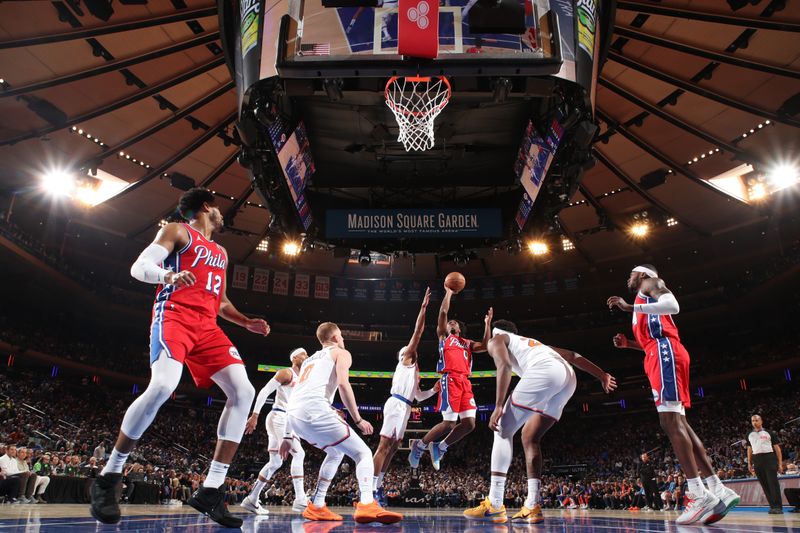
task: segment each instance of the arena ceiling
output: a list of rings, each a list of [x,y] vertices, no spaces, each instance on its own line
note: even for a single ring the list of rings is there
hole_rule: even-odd
[[[231,232],[223,239],[234,261],[262,261],[254,253],[271,217],[237,159],[238,149],[232,127],[236,118],[236,93],[221,51],[215,2],[204,0],[120,1],[112,2],[113,13],[97,11],[104,1],[0,2],[0,166],[3,190],[15,193],[14,221],[32,229],[46,216],[56,216],[136,242],[151,239],[161,219],[173,210],[179,191],[171,186],[169,175],[183,174],[216,191],[223,209],[233,220]],[[576,194],[558,215],[556,231],[572,241],[577,249],[559,260],[564,265],[592,264],[638,254],[652,247],[682,243],[701,246],[704,239],[765,220],[769,208],[735,199],[705,181],[749,162],[762,170],[800,154],[800,6],[786,1],[684,0],[653,2],[617,1],[615,36],[597,88],[597,121],[601,128],[593,150],[598,163],[586,172]],[[39,178],[56,167],[94,166],[130,185],[123,194],[90,208],[57,213],[38,190]],[[676,220],[677,225],[657,227],[643,245],[624,231],[642,211]],[[316,258],[314,267],[341,264],[343,258]],[[660,185],[644,188],[639,181],[648,175]],[[483,117],[469,134],[480,139]]]

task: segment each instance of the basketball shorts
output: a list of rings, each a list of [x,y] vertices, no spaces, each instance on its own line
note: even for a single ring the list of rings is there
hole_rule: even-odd
[[[411,406],[399,399],[392,396],[388,398],[384,405],[383,412],[384,419],[380,432],[381,436],[394,439],[401,439],[404,435],[411,412]]]
[[[285,411],[273,408],[266,416],[266,426],[268,437],[268,452],[278,452],[281,442],[284,438],[287,421],[287,415]]]
[[[306,404],[302,410],[288,412],[288,418],[293,434],[322,450],[340,443],[349,437],[351,429],[330,405],[317,407]]]
[[[467,376],[460,374],[448,373],[442,375],[440,382],[441,387],[438,398],[437,409],[442,415],[444,421],[455,421],[459,418],[475,418],[477,409],[472,390],[471,382]]]
[[[689,388],[689,375],[690,357],[688,352],[681,343],[668,339],[662,338],[648,346],[645,351],[644,366],[646,374],[649,380],[654,401],[659,412],[677,412],[685,415],[685,408],[691,407]]]
[[[554,358],[540,360],[525,370],[518,383],[512,392],[507,403],[516,409],[540,414],[558,421],[562,414],[564,408],[576,390],[577,379],[573,368],[565,362]]]
[[[232,364],[243,364],[242,358],[235,347],[217,324],[216,319],[212,319],[186,308],[180,308],[168,301],[155,304],[150,335],[150,364],[152,365],[163,351],[171,358],[186,364],[198,388],[209,388],[213,383],[211,377],[220,370]]]

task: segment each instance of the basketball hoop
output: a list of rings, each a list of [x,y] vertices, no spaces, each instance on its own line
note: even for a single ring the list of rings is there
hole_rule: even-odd
[[[434,120],[448,103],[451,95],[451,85],[445,76],[431,77],[400,77],[394,76],[389,79],[386,85],[385,94],[386,103],[395,116],[399,129],[398,141],[402,143],[407,151],[423,151],[434,147]]]

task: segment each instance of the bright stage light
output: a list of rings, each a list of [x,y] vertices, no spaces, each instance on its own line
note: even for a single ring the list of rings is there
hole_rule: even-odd
[[[644,238],[649,232],[649,225],[643,222],[641,223],[635,223],[630,227],[630,231],[631,235],[637,238]]]
[[[54,196],[66,197],[71,195],[75,188],[75,184],[73,175],[62,169],[55,169],[43,174],[41,181],[41,186],[44,191]]]
[[[536,256],[546,255],[549,251],[549,247],[546,242],[540,241],[531,241],[528,243],[528,247],[531,253]]]
[[[767,176],[768,179],[775,189],[782,189],[793,185],[800,180],[800,171],[795,165],[783,163],[775,166],[775,167],[768,171]]]
[[[297,256],[300,250],[300,247],[298,243],[294,241],[288,241],[283,244],[283,253],[290,256]]]

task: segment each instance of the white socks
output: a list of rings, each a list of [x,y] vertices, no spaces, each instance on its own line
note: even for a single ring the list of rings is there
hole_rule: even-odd
[[[689,492],[696,497],[702,497],[706,490],[704,486],[700,477],[693,478],[687,478],[688,492]]]
[[[304,480],[303,476],[292,476],[292,482],[294,490],[295,495],[295,499],[301,502],[307,502],[307,496],[305,492],[304,485]]]
[[[209,471],[203,484],[203,487],[210,488],[219,488],[224,483],[226,475],[230,465],[218,462],[219,461],[212,460],[209,469]]]
[[[493,508],[498,509],[503,505],[506,476],[501,476],[491,475],[489,498],[491,504]]]
[[[250,498],[256,502],[258,502],[260,497],[261,493],[265,487],[267,482],[260,479],[257,479],[252,490],[250,494]]]
[[[722,487],[721,481],[717,475],[713,475],[706,478],[705,477],[705,481],[708,487],[709,491],[716,494],[718,490]]]
[[[121,473],[124,466],[130,453],[121,453],[114,447],[110,455],[107,463],[101,472],[101,475],[105,475],[109,473]]]
[[[325,500],[327,493],[329,487],[332,481],[328,479],[319,479],[317,485],[316,490],[314,494],[312,504],[317,507],[322,507],[326,505]]]
[[[530,478],[527,480],[528,486],[528,494],[524,504],[524,506],[530,509],[539,503],[540,495],[541,480],[537,478]]]
[[[382,486],[383,481],[385,474],[385,472],[380,472],[378,475],[373,477],[374,487],[373,485],[373,490],[375,491],[379,490]]]

